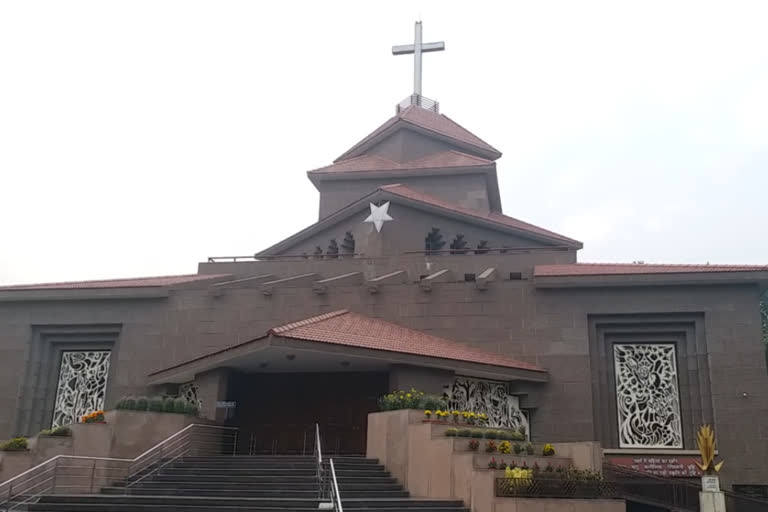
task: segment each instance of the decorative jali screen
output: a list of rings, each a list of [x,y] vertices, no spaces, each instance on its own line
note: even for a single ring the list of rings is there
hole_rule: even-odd
[[[196,406],[198,410],[202,409],[202,400],[198,398],[199,390],[198,385],[194,382],[189,382],[179,386],[178,396],[183,399],[187,402]]]
[[[104,406],[110,359],[110,351],[67,351],[62,353],[62,357],[52,423],[52,428],[77,422],[82,415],[98,410],[102,410]]]
[[[454,382],[449,393],[449,406],[452,410],[469,411],[488,414],[490,427],[495,427],[516,429],[522,426],[526,428],[526,435],[529,435],[529,423],[519,406],[519,398],[508,394],[506,383],[496,382],[457,377]]]
[[[614,356],[619,434],[619,446],[623,448],[683,448],[680,402],[675,348],[674,344],[631,344],[613,344]]]

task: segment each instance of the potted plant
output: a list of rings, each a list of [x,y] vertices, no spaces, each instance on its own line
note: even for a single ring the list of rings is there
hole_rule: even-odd
[[[555,455],[555,450],[553,446],[549,443],[546,443],[542,450],[542,455],[546,457]]]
[[[488,453],[495,453],[497,449],[497,446],[494,440],[489,440],[486,442],[486,446],[485,451]]]
[[[468,444],[469,449],[472,451],[478,451],[480,443],[477,439],[471,439]]]
[[[81,417],[81,423],[106,423],[103,409],[98,411],[94,411]]]

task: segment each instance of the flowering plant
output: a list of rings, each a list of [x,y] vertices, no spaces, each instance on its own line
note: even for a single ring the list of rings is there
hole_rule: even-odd
[[[490,440],[486,442],[486,447],[485,451],[488,453],[492,453],[496,452],[497,448],[495,441],[491,440]]]
[[[476,439],[471,439],[468,444],[470,450],[474,451],[478,451],[480,442]]]
[[[430,410],[425,410],[424,413],[427,419],[430,419],[432,414],[432,411]]]
[[[555,450],[553,446],[549,443],[546,443],[542,450],[542,455],[545,456],[551,456],[555,455]]]
[[[529,469],[524,469],[516,467],[514,468],[506,467],[505,472],[505,478],[512,480],[516,486],[517,485],[523,483],[521,480],[530,480],[533,476],[533,471]]]
[[[437,395],[431,395],[413,388],[409,390],[395,390],[379,398],[378,404],[381,411],[408,409],[435,410],[444,408],[447,405],[445,400],[441,397]]]
[[[95,411],[85,415],[81,416],[81,423],[102,423],[105,421],[104,410],[98,410],[100,411]]]
[[[488,463],[488,468],[491,469],[497,469],[498,465],[498,464],[495,458],[492,457]]]
[[[511,446],[510,442],[505,440],[500,443],[498,449],[499,453],[506,454],[510,454],[511,452]]]

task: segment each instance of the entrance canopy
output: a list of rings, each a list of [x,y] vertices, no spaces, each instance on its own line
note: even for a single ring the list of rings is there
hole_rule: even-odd
[[[507,356],[478,349],[453,341],[345,310],[340,310],[270,329],[264,336],[149,374],[149,385],[191,382],[196,375],[213,369],[225,367],[246,372],[273,373],[306,372],[385,371],[393,364],[448,370],[466,376],[507,381],[517,380],[543,382],[549,380],[546,369]]]

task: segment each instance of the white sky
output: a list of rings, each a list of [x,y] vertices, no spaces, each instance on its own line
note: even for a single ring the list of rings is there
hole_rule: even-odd
[[[446,40],[446,52],[425,55],[424,94],[441,102],[442,111],[505,153],[497,165],[505,213],[584,241],[579,261],[768,263],[768,29],[768,2],[599,2],[581,1],[431,2],[82,1],[0,1],[0,284],[187,273],[208,256],[253,254],[316,221],[318,196],[304,172],[327,164],[393,114],[395,104],[412,92],[412,57],[391,57],[390,46],[412,42],[414,20],[422,16],[426,41]]]

